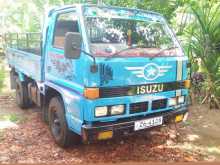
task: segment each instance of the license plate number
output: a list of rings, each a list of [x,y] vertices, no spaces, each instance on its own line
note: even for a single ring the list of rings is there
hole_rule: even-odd
[[[134,125],[134,129],[135,131],[144,129],[156,126],[162,125],[163,121],[163,117],[161,115],[160,117],[156,117],[144,120],[136,121]]]

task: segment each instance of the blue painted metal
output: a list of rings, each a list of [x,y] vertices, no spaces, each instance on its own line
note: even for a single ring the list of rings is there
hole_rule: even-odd
[[[26,81],[25,80],[25,76],[22,72],[18,71],[17,70],[19,80],[22,82]]]
[[[27,76],[36,80],[39,81],[41,80],[41,57],[37,55],[19,50],[12,48],[8,48],[7,51],[7,57],[9,64],[15,68],[18,73],[22,73]]]
[[[110,121],[114,121],[119,119],[142,115],[146,115],[154,113],[151,109],[151,104],[153,100],[174,97],[176,96],[176,91],[172,91],[162,92],[154,94],[129,96],[106,98],[102,98],[94,100],[86,99],[83,95],[84,87],[108,87],[136,85],[155,83],[175,82],[177,78],[177,59],[183,61],[182,73],[182,80],[187,80],[187,62],[188,60],[186,56],[180,57],[157,57],[152,59],[145,57],[126,58],[118,57],[111,58],[97,57],[96,60],[99,70],[97,73],[90,73],[90,67],[93,63],[92,59],[83,53],[81,53],[80,58],[76,60],[72,60],[64,58],[64,50],[52,47],[54,27],[58,13],[73,12],[78,16],[79,28],[82,35],[83,41],[82,47],[85,51],[90,52],[88,38],[84,21],[84,10],[95,6],[81,5],[74,6],[69,6],[61,8],[55,8],[50,11],[47,16],[42,34],[42,47],[41,56],[10,48],[7,49],[7,57],[10,65],[15,68],[19,75],[20,80],[24,82],[24,75],[31,78],[37,82],[44,83],[44,87],[50,87],[58,91],[61,95],[64,102],[67,122],[70,129],[78,134],[81,134],[81,128],[84,123],[91,123],[95,121],[99,121],[103,122]],[[164,75],[152,80],[147,80],[134,74],[129,68],[142,67],[144,68],[146,65],[151,63],[160,66],[170,66]],[[126,104],[126,114],[109,117],[96,118],[94,115],[95,106],[100,106],[113,105],[116,104]],[[130,103],[143,102],[148,100],[149,104],[148,111],[135,114],[129,114],[129,109]],[[136,11],[141,14],[137,18],[128,18],[131,19],[146,19],[142,16],[147,13],[142,10],[111,7],[105,7],[119,13],[123,10],[130,11]],[[147,15],[165,21],[161,15],[153,12],[148,12]],[[175,110],[177,107],[165,107],[167,108],[158,110],[155,112],[161,112],[169,110]],[[181,94],[187,96],[188,94],[188,89],[182,89]],[[188,103],[184,103],[183,108]]]

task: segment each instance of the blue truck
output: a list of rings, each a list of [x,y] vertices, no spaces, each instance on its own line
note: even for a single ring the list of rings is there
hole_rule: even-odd
[[[48,12],[44,22],[42,33],[9,34],[6,36],[7,48],[6,54],[10,68],[11,88],[16,90],[16,102],[23,110],[37,104],[42,110],[42,119],[47,123],[56,143],[62,147],[66,147],[73,143],[77,144],[81,141],[88,142],[108,139],[122,135],[128,135],[152,128],[171,123],[184,121],[188,114],[188,92],[190,85],[190,81],[187,77],[188,60],[173,32],[162,15],[149,11],[109,6],[104,6],[85,4],[72,5],[54,8]]]

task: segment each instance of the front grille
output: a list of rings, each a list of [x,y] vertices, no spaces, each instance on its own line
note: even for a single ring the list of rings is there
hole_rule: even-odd
[[[100,92],[101,97],[113,97],[126,96],[129,90],[129,87],[123,87],[121,88],[109,88],[101,89]]]
[[[130,104],[130,114],[138,113],[142,112],[146,112],[148,109],[148,102],[141,102],[139,103],[134,103]]]
[[[152,102],[152,110],[154,110],[163,109],[167,107],[167,99],[159,99],[161,100],[156,100]]]
[[[146,84],[142,84],[143,85],[136,85],[121,87],[100,87],[100,98],[105,98],[116,97],[127,96],[131,96],[138,95],[137,93],[137,89],[138,87],[146,85]],[[180,82],[176,82],[162,83],[164,85],[164,90],[161,92],[176,90],[180,89],[184,89],[184,82],[182,81]],[[151,84],[147,84],[148,85],[153,85]],[[160,83],[158,83],[158,84],[162,84]]]

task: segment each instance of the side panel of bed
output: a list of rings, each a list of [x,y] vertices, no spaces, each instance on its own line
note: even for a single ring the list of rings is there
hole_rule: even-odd
[[[9,65],[14,68],[15,68],[16,71],[20,72],[33,79],[37,81],[40,81],[41,79],[41,56],[27,52],[19,50],[12,48],[8,48],[6,52],[6,56],[8,60]]]

